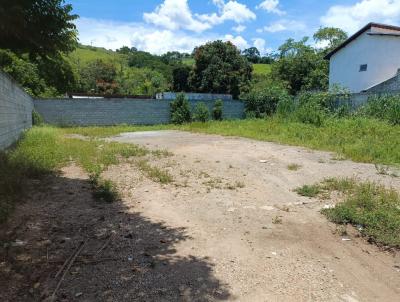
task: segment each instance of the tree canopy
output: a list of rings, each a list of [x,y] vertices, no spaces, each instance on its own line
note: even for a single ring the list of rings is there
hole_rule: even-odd
[[[252,74],[252,65],[241,54],[239,50],[230,42],[214,41],[199,47],[195,48],[194,53],[195,64],[191,72],[189,80],[191,86],[196,92],[217,93],[227,93],[233,95],[236,99],[249,84]]]
[[[60,51],[65,52],[71,51],[75,48],[77,39],[77,31],[73,22],[78,16],[71,14],[72,6],[68,4],[64,4],[64,0],[2,0],[0,3],[0,48],[9,49],[18,53],[25,53],[45,55],[53,55]]]

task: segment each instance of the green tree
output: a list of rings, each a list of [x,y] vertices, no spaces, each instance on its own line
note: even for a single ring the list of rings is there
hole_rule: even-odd
[[[174,91],[179,92],[190,92],[189,79],[191,69],[189,66],[183,65],[179,65],[173,69],[173,80],[172,87]]]
[[[59,52],[69,52],[75,48],[77,39],[77,31],[73,22],[78,16],[71,14],[72,6],[64,4],[64,0],[2,0],[0,3],[0,48],[9,49],[18,53],[25,53],[45,55],[53,55]]]
[[[101,60],[100,59],[90,62],[80,70],[80,91],[85,92],[107,94],[113,94],[118,92],[118,86],[115,80],[117,75],[116,67],[112,63]]]
[[[337,47],[345,41],[347,40],[348,36],[346,32],[338,28],[330,27],[326,27],[322,28],[322,26],[313,36],[315,42],[319,43],[328,44],[322,49],[326,52],[328,52],[332,50]]]
[[[242,53],[243,56],[246,57],[249,62],[255,63],[259,63],[261,56],[259,50],[255,47],[250,47],[252,48],[245,49]]]
[[[308,38],[306,37],[299,41],[296,41],[292,39],[288,39],[284,44],[279,47],[279,58],[272,66],[272,75],[274,78],[287,84],[290,93],[294,95],[303,90],[326,90],[328,86],[328,62],[324,58],[323,54],[307,44]]]
[[[181,94],[178,94],[175,100],[170,103],[171,122],[175,124],[180,124],[187,123],[191,121],[191,113],[190,106],[189,102],[187,98],[184,94],[180,93]]]
[[[195,64],[189,79],[190,86],[197,92],[216,93],[227,93],[232,94],[236,99],[242,91],[246,90],[250,82],[252,73],[252,65],[241,55],[239,50],[230,42],[214,41],[202,46],[195,48],[194,53]]]

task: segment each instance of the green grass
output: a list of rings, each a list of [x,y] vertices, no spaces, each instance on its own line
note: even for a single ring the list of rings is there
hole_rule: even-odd
[[[253,73],[256,75],[268,75],[271,71],[271,65],[269,64],[253,64]]]
[[[192,58],[184,58],[183,60],[182,58],[182,63],[185,65],[192,67],[195,63],[195,60]]]
[[[94,47],[86,46],[80,46],[67,56],[73,62],[79,65],[83,65],[96,60],[101,60],[115,63],[117,67],[120,67],[125,60],[127,60],[125,56],[110,50],[107,50],[103,48]]]
[[[29,179],[36,178],[56,172],[70,161],[74,161],[92,175],[97,175],[98,189],[103,191],[107,190],[112,191],[112,185],[102,180],[98,177],[104,169],[113,164],[117,164],[121,158],[126,158],[134,156],[140,157],[149,153],[148,150],[131,144],[109,143],[95,139],[85,140],[73,139],[65,137],[65,132],[61,129],[46,126],[44,127],[35,127],[26,132],[21,140],[17,143],[16,147],[4,153],[0,153],[0,222],[5,221],[7,217],[13,209],[15,201],[25,192],[22,191]]]
[[[302,166],[298,164],[292,163],[294,164],[289,164],[287,167],[288,170],[293,171],[298,171]]]
[[[317,185],[305,185],[301,187],[300,187],[295,190],[299,195],[306,197],[315,197],[319,195],[321,191],[320,187]]]
[[[339,179],[328,179],[317,185],[309,186],[316,188],[314,192],[318,191],[318,195],[335,191],[343,194],[343,202],[338,203],[334,208],[327,209],[323,209],[322,212],[330,220],[335,223],[343,225],[350,224],[356,227],[365,236],[372,242],[386,246],[400,248],[400,195],[395,189],[388,189],[381,185],[371,182],[366,182],[358,183],[355,179],[341,178]]]
[[[128,132],[171,129],[219,135],[244,137],[258,140],[275,142],[290,145],[307,147],[311,149],[335,152],[338,159],[350,159],[356,162],[372,163],[388,165],[400,165],[400,125],[394,126],[379,120],[363,118],[328,119],[322,126],[318,127],[313,125],[276,118],[267,119],[220,121],[211,121],[204,123],[199,122],[182,125],[130,126],[99,127],[63,128],[64,133],[74,133],[92,137],[105,137],[115,135],[124,132]]]
[[[225,121],[219,122],[212,121],[205,123],[195,123],[184,125],[177,128],[188,131],[229,136],[236,136],[249,138],[264,141],[268,141],[291,145],[307,147],[316,150],[331,151],[356,162],[374,163],[394,165],[400,165],[400,126],[392,126],[385,122],[377,120],[364,118],[332,119],[327,120],[322,127],[318,127],[313,125],[290,121],[277,118],[270,118],[266,119]]]

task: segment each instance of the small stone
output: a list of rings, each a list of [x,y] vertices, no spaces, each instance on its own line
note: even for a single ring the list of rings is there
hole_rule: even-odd
[[[75,294],[75,297],[79,297],[83,295],[83,293],[81,292],[79,292]]]

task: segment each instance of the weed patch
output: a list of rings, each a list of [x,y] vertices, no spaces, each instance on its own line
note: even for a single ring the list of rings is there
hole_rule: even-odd
[[[300,187],[295,190],[299,195],[306,197],[316,197],[320,192],[320,187],[316,185],[305,185],[301,187]]]
[[[323,209],[322,212],[329,220],[340,225],[350,224],[356,227],[360,231],[362,235],[368,238],[370,242],[398,248],[400,247],[400,194],[393,189],[388,189],[381,185],[371,182],[358,183],[353,179],[346,178],[338,179],[331,178],[324,181],[317,185],[309,186],[317,188],[314,192],[318,191],[317,195],[322,193],[337,192],[342,193],[343,197],[343,202],[338,203],[334,208]]]
[[[155,181],[163,184],[167,184],[173,182],[173,178],[171,174],[167,171],[162,170],[157,167],[150,165],[147,160],[141,160],[137,162],[137,164],[138,168],[143,172],[151,179]]]
[[[293,171],[298,171],[302,166],[298,164],[289,164],[287,167],[288,170]]]

